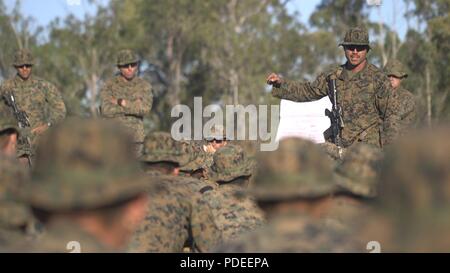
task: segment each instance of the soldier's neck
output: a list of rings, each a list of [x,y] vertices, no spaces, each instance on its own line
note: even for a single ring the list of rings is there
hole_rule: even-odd
[[[366,67],[367,63],[367,59],[364,60],[364,61],[359,64],[355,66],[353,65],[349,62],[347,62],[346,67],[346,69],[350,71],[354,74],[358,73],[364,69]]]
[[[23,82],[28,82],[30,81],[32,77],[31,74],[28,78],[24,78],[18,74],[17,73],[16,78]]]

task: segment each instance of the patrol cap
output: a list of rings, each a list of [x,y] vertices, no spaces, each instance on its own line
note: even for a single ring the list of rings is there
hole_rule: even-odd
[[[26,49],[20,49],[15,53],[14,58],[14,60],[13,65],[17,67],[25,65],[34,65],[34,58],[30,50]]]
[[[140,60],[137,54],[131,50],[130,49],[126,49],[118,52],[117,59],[117,66],[121,66],[136,63],[138,63]]]
[[[345,34],[345,36],[343,42],[338,45],[341,46],[347,46],[351,45],[368,46],[370,49],[369,35],[367,30],[363,27],[351,27]]]
[[[406,68],[400,61],[392,59],[387,62],[384,68],[384,72],[389,76],[394,76],[398,78],[404,78],[408,77],[407,69]]]

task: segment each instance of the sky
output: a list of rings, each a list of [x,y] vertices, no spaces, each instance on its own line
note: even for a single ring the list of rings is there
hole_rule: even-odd
[[[86,13],[94,14],[96,10],[94,5],[88,3],[88,0],[22,0],[22,11],[24,15],[34,17],[39,25],[45,26],[51,21],[57,17],[64,17],[69,14],[73,14],[79,18],[83,18]],[[379,11],[377,5],[370,9],[370,16],[373,21],[378,21],[381,15],[385,23],[389,25],[393,25],[393,11],[394,1],[396,4],[396,13],[400,15],[396,23],[396,28],[401,39],[405,36],[406,30],[406,23],[403,17],[405,10],[403,1],[393,0],[381,0],[382,2]],[[310,14],[314,11],[315,7],[320,3],[320,0],[291,0],[288,5],[288,9],[292,12],[298,11],[299,15],[299,20],[307,25]],[[8,8],[12,8],[16,0],[5,0],[5,3]],[[98,0],[96,1],[104,4],[109,2],[109,0]],[[363,1],[376,2],[376,0],[360,0]]]

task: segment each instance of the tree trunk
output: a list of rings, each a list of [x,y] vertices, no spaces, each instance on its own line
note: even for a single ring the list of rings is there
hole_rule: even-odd
[[[88,87],[90,91],[89,105],[91,114],[92,114],[92,117],[96,117],[98,116],[97,107],[96,100],[97,102],[98,92],[98,88],[97,81],[98,83],[98,78],[97,74],[92,74],[90,78],[90,80],[88,84]]]
[[[425,70],[425,79],[427,104],[427,124],[430,128],[432,124],[432,99],[431,80],[430,69],[428,63]]]

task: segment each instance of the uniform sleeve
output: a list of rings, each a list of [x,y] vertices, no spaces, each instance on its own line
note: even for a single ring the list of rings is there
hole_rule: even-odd
[[[378,74],[376,80],[376,106],[379,112],[381,119],[382,123],[381,134],[381,141],[384,146],[388,145],[396,139],[400,133],[401,127],[401,118],[399,114],[398,107],[398,103],[394,100],[392,98],[393,91],[388,79],[384,74]]]
[[[402,118],[404,124],[406,128],[413,128],[415,125],[417,118],[416,104],[415,97],[411,95],[409,95],[406,100],[404,104],[405,113],[403,117]]]
[[[137,94],[130,100],[129,100],[127,106],[123,107],[125,114],[133,115],[143,117],[148,114],[149,114],[152,108],[153,98],[151,86],[151,85],[147,83],[137,90],[136,89]]]
[[[124,108],[115,103],[111,102],[114,100],[115,102],[118,98],[114,97],[111,91],[111,85],[107,82],[103,87],[100,92],[100,96],[101,114],[105,117],[111,118],[116,116],[125,114]]]
[[[298,102],[307,102],[317,100],[327,96],[328,91],[327,78],[325,73],[318,76],[314,82],[303,82],[291,81],[287,80],[282,83],[279,87],[274,87],[272,91],[272,95],[279,98],[293,101]]]
[[[50,124],[55,124],[63,120],[66,116],[66,107],[61,95],[61,94],[53,84],[47,83],[45,88],[46,90],[46,100],[49,105],[48,122],[52,123]]]

